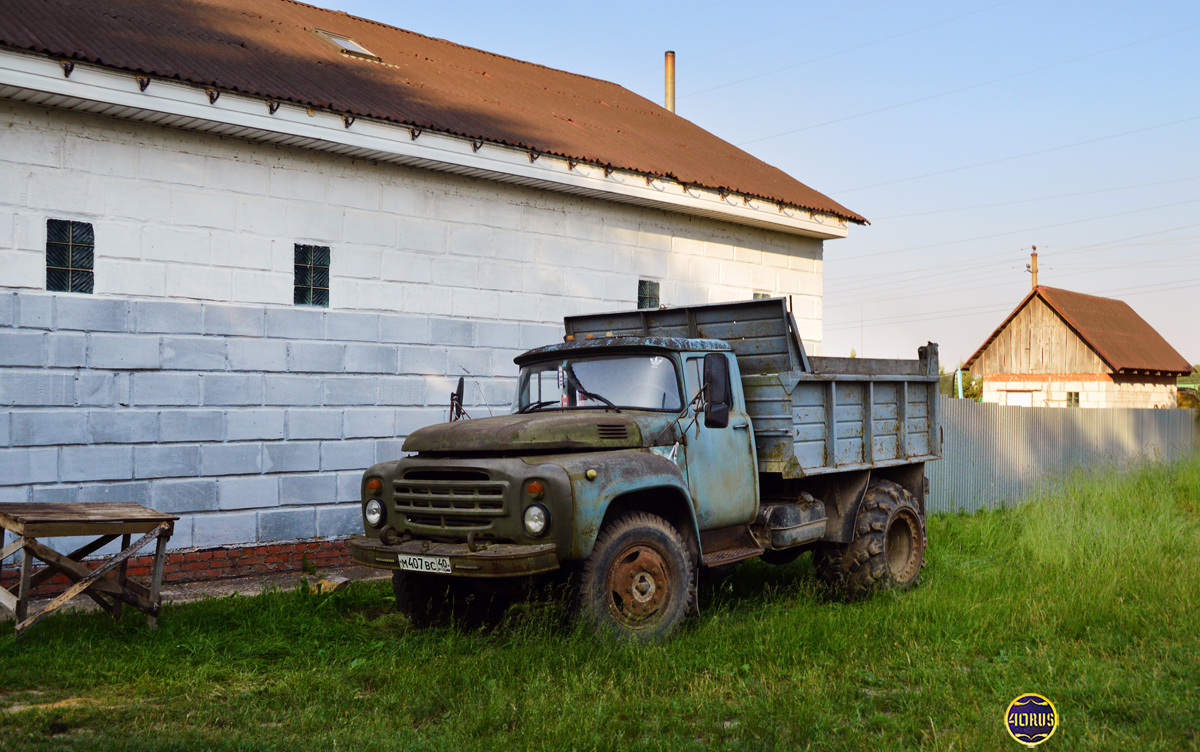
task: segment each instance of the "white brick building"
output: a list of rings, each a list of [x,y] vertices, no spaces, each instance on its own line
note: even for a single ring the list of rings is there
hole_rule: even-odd
[[[170,33],[131,47],[114,39],[196,21],[167,15],[142,28],[154,5],[131,5],[128,19],[105,25],[93,18],[107,6],[87,1],[56,14],[53,2],[12,10],[24,23],[0,30],[0,501],[128,499],[183,515],[171,545],[185,548],[345,534],[359,529],[358,484],[362,468],[398,454],[401,439],[416,427],[444,419],[448,393],[460,374],[470,378],[468,410],[507,409],[517,352],[559,339],[564,314],[787,295],[810,352],[820,353],[822,246],[862,217],[619,86],[515,61],[299,4],[257,0],[267,22],[240,14],[243,5],[197,6],[212,17],[211,29],[179,29],[201,42],[174,61]],[[381,111],[375,86],[408,93],[422,71],[396,64],[418,45],[440,99],[420,112]],[[348,92],[338,103],[302,91],[323,82],[268,69],[283,55],[309,55]],[[229,73],[213,28],[264,57],[246,74]],[[522,123],[485,111],[461,114],[480,97],[477,87],[529,121]],[[344,55],[330,40],[352,39],[383,58]],[[462,67],[477,67],[498,82],[448,80]],[[616,134],[574,132],[601,115]],[[291,30],[276,43],[263,24]],[[540,85],[503,88],[524,75]]]

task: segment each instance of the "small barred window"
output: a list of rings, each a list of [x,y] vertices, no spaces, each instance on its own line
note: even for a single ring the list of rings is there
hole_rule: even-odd
[[[646,280],[639,280],[638,285],[637,309],[657,309],[660,305],[660,283],[656,281]]]
[[[46,269],[46,289],[52,291],[86,293],[93,293],[94,233],[92,224],[84,222],[47,219]]]
[[[1080,407],[1080,392],[1067,392],[1067,407]]]
[[[329,307],[329,272],[331,252],[329,247],[309,245],[295,244],[294,284],[294,304]]]

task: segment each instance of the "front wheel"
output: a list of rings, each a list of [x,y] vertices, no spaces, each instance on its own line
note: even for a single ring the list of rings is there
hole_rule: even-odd
[[[462,628],[474,629],[500,621],[509,603],[504,594],[479,591],[469,582],[442,575],[395,571],[392,580],[397,610],[409,617],[413,626],[419,629],[447,624],[453,622]]]
[[[394,571],[392,575],[392,583],[397,609],[409,618],[414,627],[421,629],[448,621],[452,597],[450,578],[445,576],[401,571]]]
[[[648,513],[632,513],[619,518],[602,531],[583,570],[579,594],[582,616],[598,632],[610,633],[622,639],[646,642],[660,640],[670,635],[686,616],[693,593],[694,567],[683,539],[675,528],[663,518]]]

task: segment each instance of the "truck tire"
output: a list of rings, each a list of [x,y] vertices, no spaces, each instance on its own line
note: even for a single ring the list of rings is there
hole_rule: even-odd
[[[817,546],[813,551],[812,562],[818,578],[828,587],[835,592],[841,589],[846,573],[844,563],[847,546],[843,544],[824,543]]]
[[[916,584],[923,564],[926,539],[925,521],[912,495],[898,484],[888,481],[874,481],[868,488],[858,511],[855,526],[855,538],[846,549],[842,563],[845,568],[844,584],[847,596],[852,599],[862,598],[879,589],[908,589]]]
[[[685,542],[676,529],[664,519],[652,514],[638,512],[621,516],[602,530],[582,572],[579,593],[581,617],[597,632],[609,634],[621,639],[643,642],[659,641],[668,637],[688,614],[694,591],[695,568]]]
[[[397,610],[407,616],[415,628],[422,629],[446,622],[450,614],[451,586],[449,577],[404,571],[393,571],[392,584]]]
[[[394,571],[392,580],[397,610],[409,617],[414,627],[420,629],[453,623],[464,629],[474,629],[500,621],[508,607],[510,601],[501,594],[477,592],[470,582],[458,580],[447,576],[400,571]]]

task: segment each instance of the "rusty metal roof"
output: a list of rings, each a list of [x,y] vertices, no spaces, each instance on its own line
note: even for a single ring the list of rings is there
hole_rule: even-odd
[[[78,60],[115,68],[464,136],[769,200],[865,223],[865,218],[683,118],[618,85],[474,49],[338,12],[287,0],[0,0],[0,45]],[[377,61],[345,54],[314,32],[319,30],[348,37],[381,58]]]
[[[1115,372],[1148,371],[1184,375],[1193,372],[1191,364],[1125,302],[1051,287],[1039,286],[1030,292],[964,365],[968,369],[990,344],[1036,294]]]

